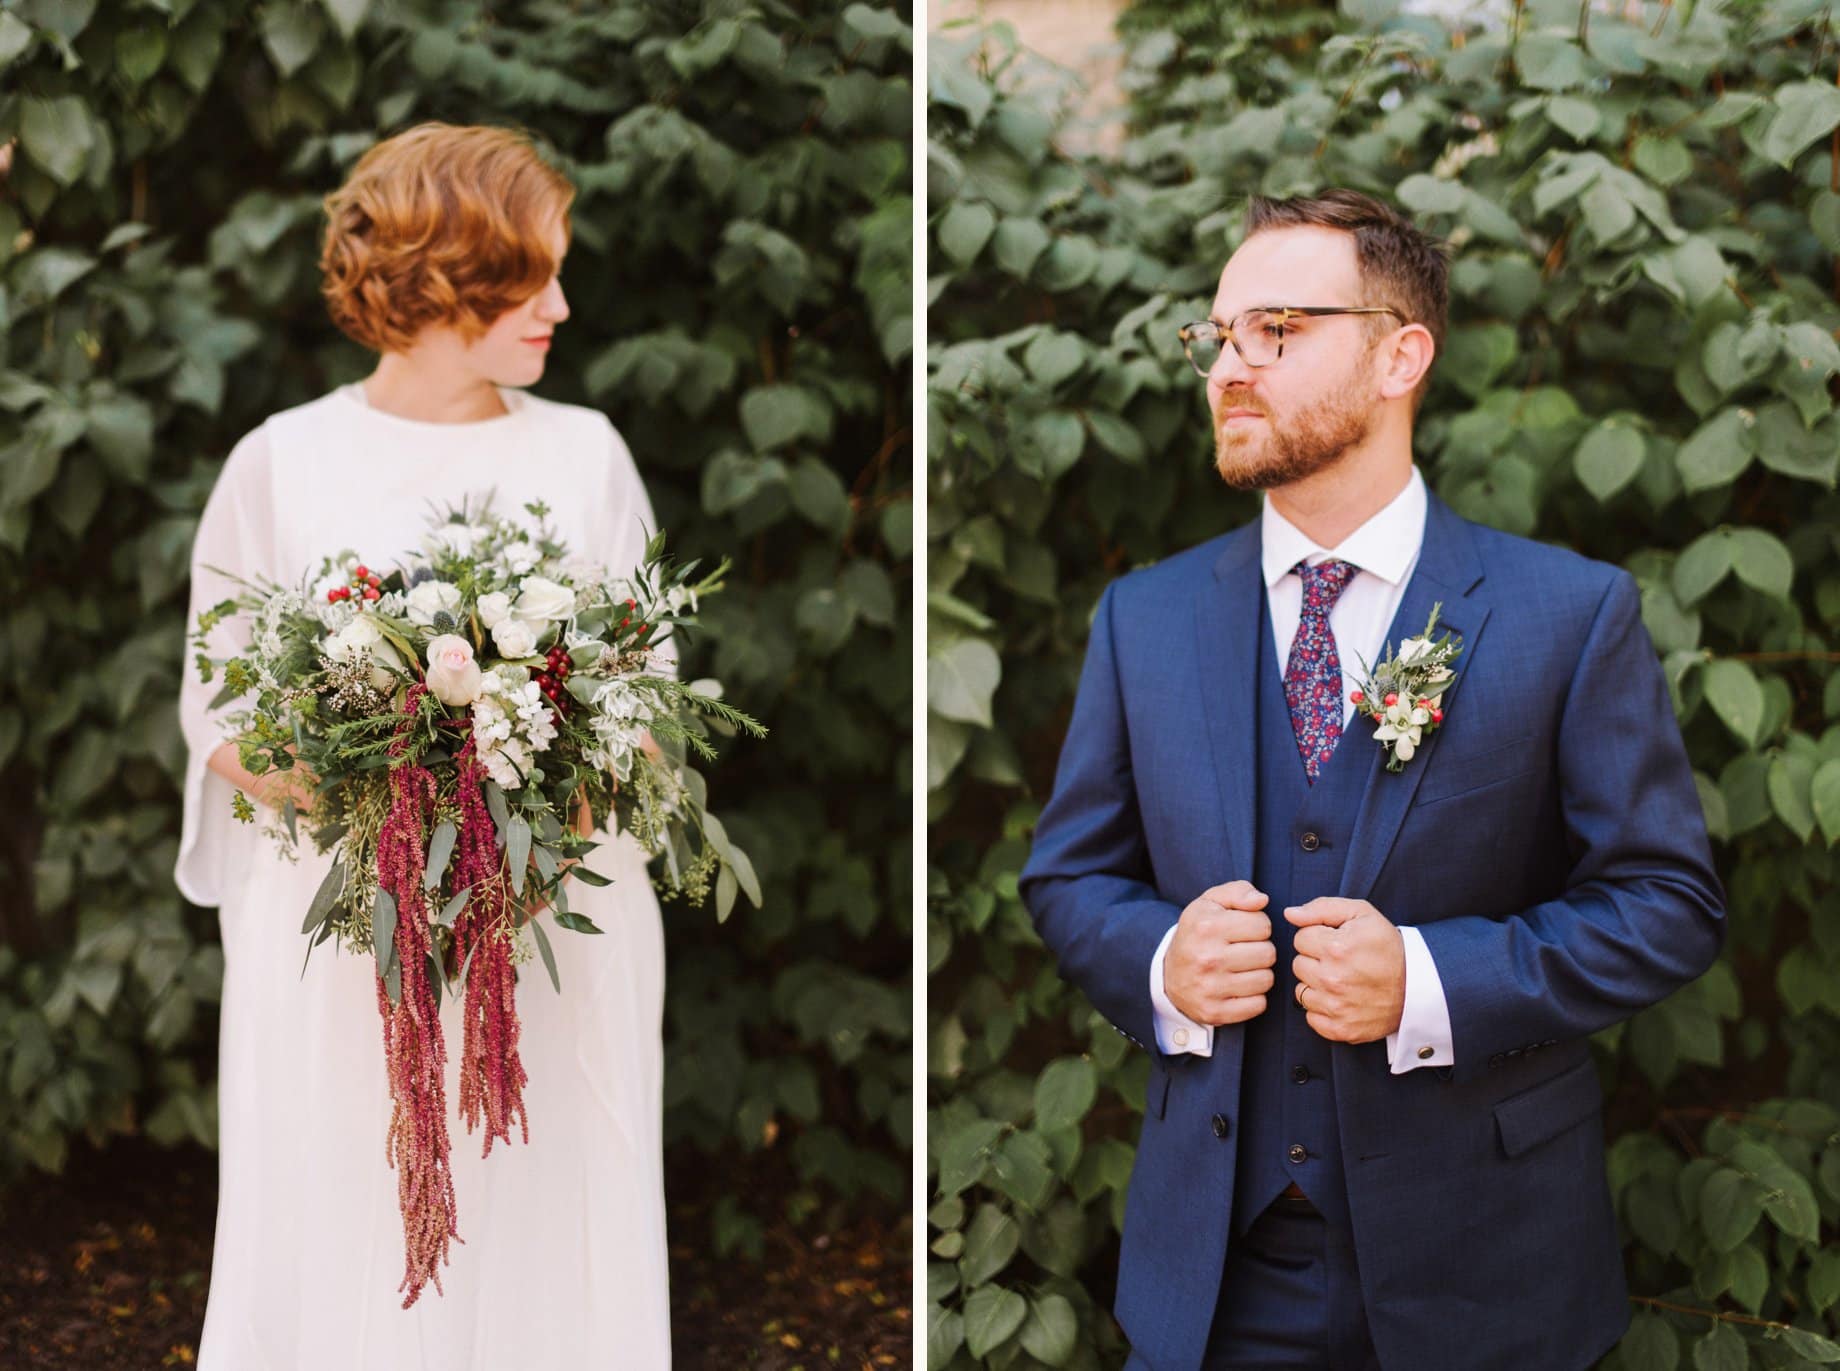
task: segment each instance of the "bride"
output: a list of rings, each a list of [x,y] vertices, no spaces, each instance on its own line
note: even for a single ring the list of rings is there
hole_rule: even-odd
[[[404,1231],[384,1142],[390,1114],[373,959],[322,947],[303,968],[302,918],[331,861],[304,840],[291,863],[266,835],[286,798],[308,807],[311,781],[244,772],[210,703],[218,689],[188,666],[179,709],[189,753],[177,886],[192,902],[218,908],[226,963],[219,1038],[220,1193],[200,1371],[587,1371],[654,1371],[670,1364],[661,1124],[663,943],[659,909],[638,843],[600,833],[589,862],[613,884],[570,883],[570,903],[605,932],[552,937],[563,992],[526,973],[517,990],[529,1139],[483,1151],[455,1116],[462,996],[443,999],[452,1173],[459,1236],[438,1279],[405,1309]],[[373,147],[327,204],[322,288],[337,326],[381,357],[369,377],[273,415],[235,444],[202,515],[192,559],[191,619],[236,591],[222,573],[293,584],[304,570],[345,549],[385,567],[415,552],[433,510],[485,498],[512,516],[539,498],[570,548],[621,576],[639,564],[653,512],[630,453],[602,413],[528,394],[568,308],[557,276],[569,245],[570,184],[512,130],[424,123]],[[231,619],[212,633],[209,656],[231,656],[247,627]],[[256,824],[235,822],[231,802],[237,788],[259,803]]]

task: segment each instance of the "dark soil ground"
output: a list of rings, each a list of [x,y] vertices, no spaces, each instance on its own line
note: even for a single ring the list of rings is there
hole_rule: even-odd
[[[78,1146],[62,1176],[29,1178],[9,1192],[0,1211],[0,1371],[142,1371],[195,1365],[209,1279],[217,1180],[215,1155],[197,1147],[170,1152],[137,1142],[119,1142],[100,1153]],[[767,1224],[762,1262],[716,1257],[707,1242],[709,1211],[723,1185],[751,1197],[786,1192],[794,1182],[765,1161],[745,1173],[691,1154],[667,1160],[675,1371],[747,1367],[767,1371],[869,1371],[914,1367],[911,1295],[911,1231],[908,1225],[868,1218],[823,1235],[784,1223]]]

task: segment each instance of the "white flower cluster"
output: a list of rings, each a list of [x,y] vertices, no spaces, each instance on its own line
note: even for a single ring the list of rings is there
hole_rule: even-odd
[[[483,675],[480,695],[472,704],[476,753],[492,779],[508,790],[523,786],[536,754],[543,752],[557,736],[555,717],[537,685],[521,668],[501,667]]]
[[[629,681],[616,677],[598,685],[592,698],[593,715],[589,722],[597,743],[583,755],[591,766],[610,770],[622,781],[629,779],[635,755],[642,748],[642,740],[654,716],[655,697],[634,687]]]

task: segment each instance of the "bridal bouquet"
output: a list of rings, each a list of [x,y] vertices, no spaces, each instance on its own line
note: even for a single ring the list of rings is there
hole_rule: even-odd
[[[247,697],[253,702],[227,717],[242,766],[254,775],[292,771],[298,779],[270,831],[290,854],[304,829],[318,851],[338,854],[305,914],[307,953],[329,938],[374,958],[392,1110],[385,1153],[397,1171],[406,1242],[405,1309],[414,1303],[458,1236],[449,1163],[440,1003],[444,992],[465,997],[458,1108],[469,1133],[484,1119],[484,1154],[518,1122],[527,1143],[514,968],[539,955],[556,990],[562,989],[542,912],[559,927],[588,935],[601,930],[569,906],[566,878],[606,886],[610,882],[581,863],[596,827],[628,832],[666,867],[660,887],[701,903],[713,884],[719,918],[727,918],[740,891],[758,908],[761,897],[750,861],[706,807],[706,785],[688,758],[713,756],[709,732],[765,734],[759,723],[722,702],[714,682],[682,683],[656,669],[655,654],[675,628],[690,626],[700,597],[719,589],[727,562],[703,576],[665,556],[663,532],[651,537],[638,570],[622,579],[571,553],[549,526],[546,505],[525,505],[531,525],[492,514],[489,506],[438,515],[409,564],[378,571],[349,552],[327,559],[294,588],[236,580],[244,591],[200,615],[197,645],[227,616],[247,612],[252,633],[245,650],[221,664],[198,652],[204,681],[221,665],[224,683],[213,708]],[[240,790],[233,799],[238,818],[252,822],[255,808]]]

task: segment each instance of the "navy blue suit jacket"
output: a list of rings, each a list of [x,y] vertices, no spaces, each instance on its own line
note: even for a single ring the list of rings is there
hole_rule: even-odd
[[[1333,1046],[1335,1100],[1362,1286],[1375,1345],[1386,1368],[1584,1367],[1627,1326],[1627,1294],[1603,1159],[1600,1088],[1585,1037],[1661,999],[1711,965],[1724,941],[1723,900],[1691,771],[1632,576],[1618,567],[1465,520],[1431,491],[1423,546],[1386,643],[1422,632],[1433,604],[1463,644],[1442,723],[1400,773],[1388,773],[1371,722],[1356,714],[1338,744],[1373,754],[1339,892],[1421,930],[1443,983],[1457,1064],[1391,1075],[1383,1042]],[[1238,1127],[1220,1139],[1213,1116],[1237,1117],[1244,1029],[1218,1028],[1211,1058],[1159,1052],[1147,977],[1153,953],[1184,907],[1208,887],[1251,875],[1255,794],[1254,677],[1262,596],[1258,520],[1116,581],[1101,595],[1055,784],[1021,878],[1022,897],[1061,970],[1117,1028],[1152,1055],[1145,1116],[1127,1200],[1115,1311],[1135,1350],[1133,1366],[1192,1371],[1201,1363],[1228,1243]]]

